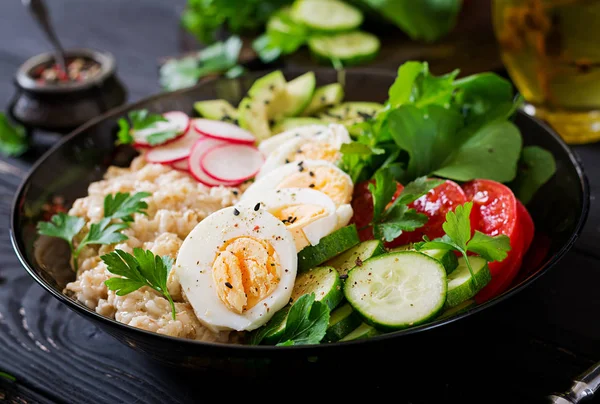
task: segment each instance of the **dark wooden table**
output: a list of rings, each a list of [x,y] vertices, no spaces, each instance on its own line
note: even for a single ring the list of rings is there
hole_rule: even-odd
[[[207,372],[189,372],[166,369],[121,344],[60,304],[33,282],[19,264],[11,248],[7,231],[10,206],[14,192],[26,170],[53,137],[44,136],[36,138],[42,144],[21,159],[1,159],[0,167],[0,370],[15,376],[16,382],[0,381],[0,402],[115,403],[188,403],[205,401],[226,378],[229,393],[244,384],[254,389],[243,395],[254,396],[260,393],[267,401],[303,395],[310,401],[312,396],[301,387],[311,375],[294,375],[290,368],[289,393],[269,396],[269,380],[241,380],[232,375],[213,376]],[[399,403],[540,403],[548,393],[565,389],[573,377],[600,359],[600,301],[598,290],[600,283],[600,211],[594,198],[600,179],[600,144],[575,147],[583,161],[592,186],[592,209],[582,237],[557,267],[525,291],[485,313],[486,318],[494,318],[496,328],[483,321],[481,331],[465,338],[486,338],[490,348],[484,352],[465,353],[465,362],[457,365],[457,374],[437,374],[433,363],[431,373],[422,376],[422,382],[412,389],[397,382],[373,382],[367,387],[373,398],[392,397]],[[183,50],[177,22],[185,0],[51,0],[51,13],[58,26],[58,32],[66,47],[92,47],[110,51],[116,56],[119,74],[128,88],[130,102],[160,91],[157,81],[157,61],[164,56],[176,54]],[[47,44],[18,0],[2,0],[0,10],[0,106],[6,107],[13,92],[12,75],[19,65],[30,56],[47,50]],[[493,44],[479,45],[489,33],[472,35],[465,49],[462,42],[428,48],[426,53],[418,53],[418,47],[405,47],[410,51],[396,52],[393,46],[387,48],[376,65],[395,69],[402,59],[421,56],[434,59],[434,70],[444,70],[447,63],[455,63],[468,72],[499,67]],[[327,386],[337,389],[340,385],[339,375],[331,375],[331,380],[324,380],[314,387]],[[296,63],[310,65],[306,59],[296,59]]]

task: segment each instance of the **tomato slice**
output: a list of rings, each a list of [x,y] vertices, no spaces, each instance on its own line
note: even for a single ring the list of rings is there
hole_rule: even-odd
[[[524,244],[523,249],[523,254],[526,254],[530,247],[532,243],[534,236],[535,232],[535,228],[533,220],[527,209],[521,201],[517,199],[517,206],[518,220],[520,223],[522,228]]]
[[[467,202],[467,198],[462,188],[456,183],[447,179],[446,181],[430,191],[425,195],[410,204],[409,207],[414,209],[418,212],[423,213],[428,216],[428,222],[422,227],[412,232],[405,232],[396,239],[389,243],[385,246],[392,248],[410,243],[423,241],[423,235],[431,239],[442,237],[445,233],[441,225],[445,222],[446,213],[455,209],[457,205],[462,205]]]

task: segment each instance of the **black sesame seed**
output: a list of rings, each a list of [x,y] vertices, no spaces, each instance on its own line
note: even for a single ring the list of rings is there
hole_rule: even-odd
[[[233,195],[237,195],[236,196],[238,195],[238,191],[236,190],[234,190],[232,191]]]
[[[311,184],[310,183],[309,188],[314,188],[315,186],[315,184]]]
[[[238,216],[240,213],[240,211],[235,208],[234,207],[234,211],[233,212],[235,216]]]
[[[285,159],[285,162],[286,164],[290,162],[290,160],[289,159]]]
[[[258,211],[260,208],[260,202],[258,203],[254,206],[254,211]]]
[[[248,109],[252,108],[251,107],[250,104],[246,104],[245,108]]]
[[[226,282],[225,281],[225,286],[228,288],[232,289],[234,287],[230,284],[232,283]]]
[[[267,105],[269,105],[270,101],[268,100],[264,100],[264,104]]]
[[[304,171],[304,167],[301,165],[299,165],[299,170],[300,172]]]
[[[309,175],[312,177],[314,177],[314,172],[310,171],[309,170]]]
[[[325,96],[321,96],[320,101],[321,99],[321,102],[325,103],[326,101],[326,97]]]
[[[273,84],[272,83],[269,87],[269,90],[273,91],[275,89],[275,85]]]

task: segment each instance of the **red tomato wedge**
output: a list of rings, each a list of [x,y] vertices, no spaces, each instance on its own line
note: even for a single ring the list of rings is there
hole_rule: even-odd
[[[535,232],[535,228],[533,220],[527,209],[520,200],[517,199],[517,204],[518,220],[520,223],[522,228],[524,244],[523,249],[523,254],[525,254],[529,249],[533,241]]]
[[[396,239],[385,245],[391,248],[396,247],[410,243],[423,241],[423,235],[431,239],[442,237],[445,233],[441,225],[444,223],[447,212],[452,211],[459,205],[462,205],[468,201],[465,193],[458,184],[447,179],[446,181],[430,191],[425,195],[408,205],[410,209],[413,208],[418,212],[422,213],[428,216],[428,222],[422,227],[412,232],[405,232]]]

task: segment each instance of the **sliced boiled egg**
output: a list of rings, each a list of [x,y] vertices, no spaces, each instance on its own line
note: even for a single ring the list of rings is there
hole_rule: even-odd
[[[245,199],[241,206],[254,206],[258,203],[282,222],[293,235],[298,252],[308,245],[317,245],[321,239],[349,222],[352,215],[352,208],[348,203],[337,208],[331,198],[322,192],[307,188],[283,188],[262,193],[255,198]]]
[[[267,155],[267,158],[256,177],[259,178],[278,168],[287,163],[308,160],[322,160],[336,163],[341,157],[340,149],[343,144],[352,142],[347,130],[343,125],[337,124],[330,124],[323,130],[317,133],[311,135],[308,131],[303,135],[292,137],[279,145]],[[288,131],[276,136],[287,135]]]
[[[311,138],[328,130],[328,125],[311,124],[313,125],[307,125],[285,131],[261,141],[258,147],[261,152],[266,156],[267,156],[281,145],[290,140],[303,137]]]
[[[256,180],[243,194],[241,200],[260,200],[263,194],[272,190],[288,188],[310,188],[324,193],[332,199],[336,206],[339,206],[350,203],[352,197],[353,187],[353,183],[351,177],[335,165],[329,162],[321,160],[303,160],[303,161],[287,163]]]
[[[293,236],[282,221],[258,205],[224,208],[210,215],[198,224],[185,239],[179,251],[174,269],[179,279],[185,297],[192,307],[199,321],[215,332],[224,330],[248,331],[260,327],[289,302],[295,280],[297,268],[297,253]]]

